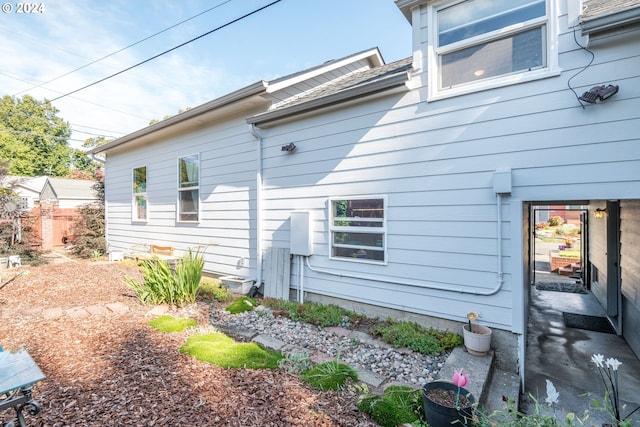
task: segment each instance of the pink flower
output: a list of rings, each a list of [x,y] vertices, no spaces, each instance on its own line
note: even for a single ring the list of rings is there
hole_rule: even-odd
[[[462,375],[462,368],[460,369],[455,371],[453,378],[453,383],[458,387],[465,387],[468,383],[469,379],[469,375],[467,374]]]

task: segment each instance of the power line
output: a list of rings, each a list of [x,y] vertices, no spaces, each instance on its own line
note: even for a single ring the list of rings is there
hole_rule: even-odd
[[[109,110],[140,119],[149,123],[150,119],[128,112],[110,107],[90,101],[81,98],[75,97],[71,97],[77,100]],[[33,85],[33,83],[17,77],[9,75],[5,73],[0,72],[0,75],[19,81]],[[42,88],[49,91],[59,94],[63,92],[48,88]]]
[[[151,35],[144,38],[118,50],[88,63],[45,82],[35,85],[30,88],[20,91],[12,96],[16,96],[36,88],[41,87],[73,73],[88,67],[107,58],[112,56],[152,38],[196,18],[197,17],[209,12],[231,1],[232,0],[226,0],[226,1],[188,18]]]
[[[168,53],[178,49],[197,40],[235,23],[278,3],[283,0],[275,0],[275,1],[246,14],[240,17],[226,23],[203,34],[165,51],[111,75],[60,96],[51,100],[51,102],[55,101],[93,86],[112,78],[153,60]]]

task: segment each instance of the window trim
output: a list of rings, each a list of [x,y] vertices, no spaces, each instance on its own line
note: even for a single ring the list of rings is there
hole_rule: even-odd
[[[427,37],[427,98],[428,102],[452,97],[541,79],[560,75],[561,71],[558,66],[557,0],[545,0],[546,16],[515,24],[491,32],[453,43],[441,48],[437,46],[438,37],[437,12],[442,9],[460,3],[465,0],[443,0],[427,6],[428,32]],[[508,36],[539,27],[543,27],[543,44],[546,66],[528,71],[522,71],[491,77],[474,82],[467,82],[451,88],[439,89],[440,71],[440,55],[464,49],[481,43],[502,39]]]
[[[131,209],[131,214],[132,222],[141,223],[148,223],[149,213],[148,191],[147,172],[148,168],[147,164],[142,166],[132,168],[132,181],[131,188],[132,192]],[[135,170],[145,168],[145,192],[135,192]],[[146,202],[145,218],[138,218],[137,212],[136,197],[143,196]]]
[[[330,197],[328,200],[328,219],[329,223],[328,232],[328,255],[330,260],[342,261],[378,265],[388,265],[388,257],[387,242],[388,236],[387,221],[388,203],[386,195],[368,195],[364,196],[360,196],[344,196]],[[370,199],[378,199],[382,200],[383,206],[383,217],[381,223],[382,227],[366,227],[338,226],[334,225],[333,206],[333,202],[339,200],[368,200]],[[333,232],[354,232],[379,234],[383,236],[383,243],[381,252],[383,253],[383,261],[358,258],[354,258],[335,256],[333,254],[334,243],[333,242]]]
[[[201,158],[200,153],[194,153],[192,154],[184,155],[177,158],[176,181],[177,194],[176,207],[176,223],[192,224],[196,224],[200,222],[201,214],[200,210],[201,204],[200,194],[201,176]],[[195,186],[181,188],[180,173],[180,163],[181,159],[188,158],[191,157],[197,157],[198,177],[197,185]],[[197,216],[197,220],[185,220],[181,219],[182,214],[181,205],[180,193],[184,191],[192,191],[196,189],[198,193],[197,208],[195,213]]]

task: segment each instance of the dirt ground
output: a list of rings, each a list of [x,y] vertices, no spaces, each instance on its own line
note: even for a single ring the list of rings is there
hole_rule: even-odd
[[[194,359],[178,352],[188,333],[165,334],[155,331],[146,324],[153,316],[148,313],[154,306],[140,306],[132,291],[123,283],[123,276],[140,277],[137,267],[91,260],[68,260],[35,267],[24,266],[4,273],[0,291],[0,345],[7,351],[25,347],[47,378],[35,386],[34,396],[42,408],[38,415],[26,415],[28,426],[373,426],[377,425],[356,410],[357,392],[322,392],[315,390],[284,370],[223,369]],[[209,310],[218,308],[201,302],[174,314],[195,316],[203,326],[207,326]],[[0,413],[0,425],[16,415],[12,409]]]

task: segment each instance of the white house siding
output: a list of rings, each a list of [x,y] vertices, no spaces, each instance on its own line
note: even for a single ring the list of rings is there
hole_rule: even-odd
[[[337,273],[332,275],[305,270],[305,291],[455,320],[464,320],[467,311],[477,311],[482,322],[495,327],[520,333],[523,304],[512,296],[513,287],[525,287],[522,259],[510,259],[514,248],[522,248],[523,230],[519,223],[512,228],[512,200],[520,211],[521,201],[640,199],[640,60],[637,51],[638,30],[601,38],[592,45],[595,62],[571,82],[578,95],[593,86],[608,83],[620,85],[620,92],[606,102],[582,108],[566,83],[590,61],[590,55],[575,44],[564,10],[557,21],[562,29],[558,44],[560,75],[536,81],[425,103],[424,73],[415,76],[415,88],[403,96],[394,96],[324,113],[266,129],[264,148],[266,246],[287,246],[289,241],[288,218],[292,210],[311,210],[314,221],[314,255],[309,259],[313,266]],[[328,260],[327,200],[331,196],[383,195],[387,196],[388,266]],[[488,291],[497,285],[497,219],[493,177],[495,170],[511,168],[513,189],[502,205],[502,235],[504,282],[501,290],[490,297],[428,289],[433,285],[473,291]],[[294,141],[298,149],[293,153],[280,152],[280,146]],[[345,277],[358,274],[377,278],[373,281]],[[390,282],[408,282],[410,286]]]
[[[163,138],[155,137],[152,144],[111,150],[106,161],[107,177],[105,188],[107,207],[107,236],[110,249],[133,250],[141,243],[175,246],[178,255],[188,248],[205,247],[205,272],[231,274],[255,278],[255,247],[256,225],[255,217],[256,171],[256,143],[242,117],[206,126]],[[193,154],[200,154],[200,220],[198,224],[177,223],[177,158]],[[132,190],[132,169],[140,166],[147,166],[148,223],[132,222],[131,206]]]

